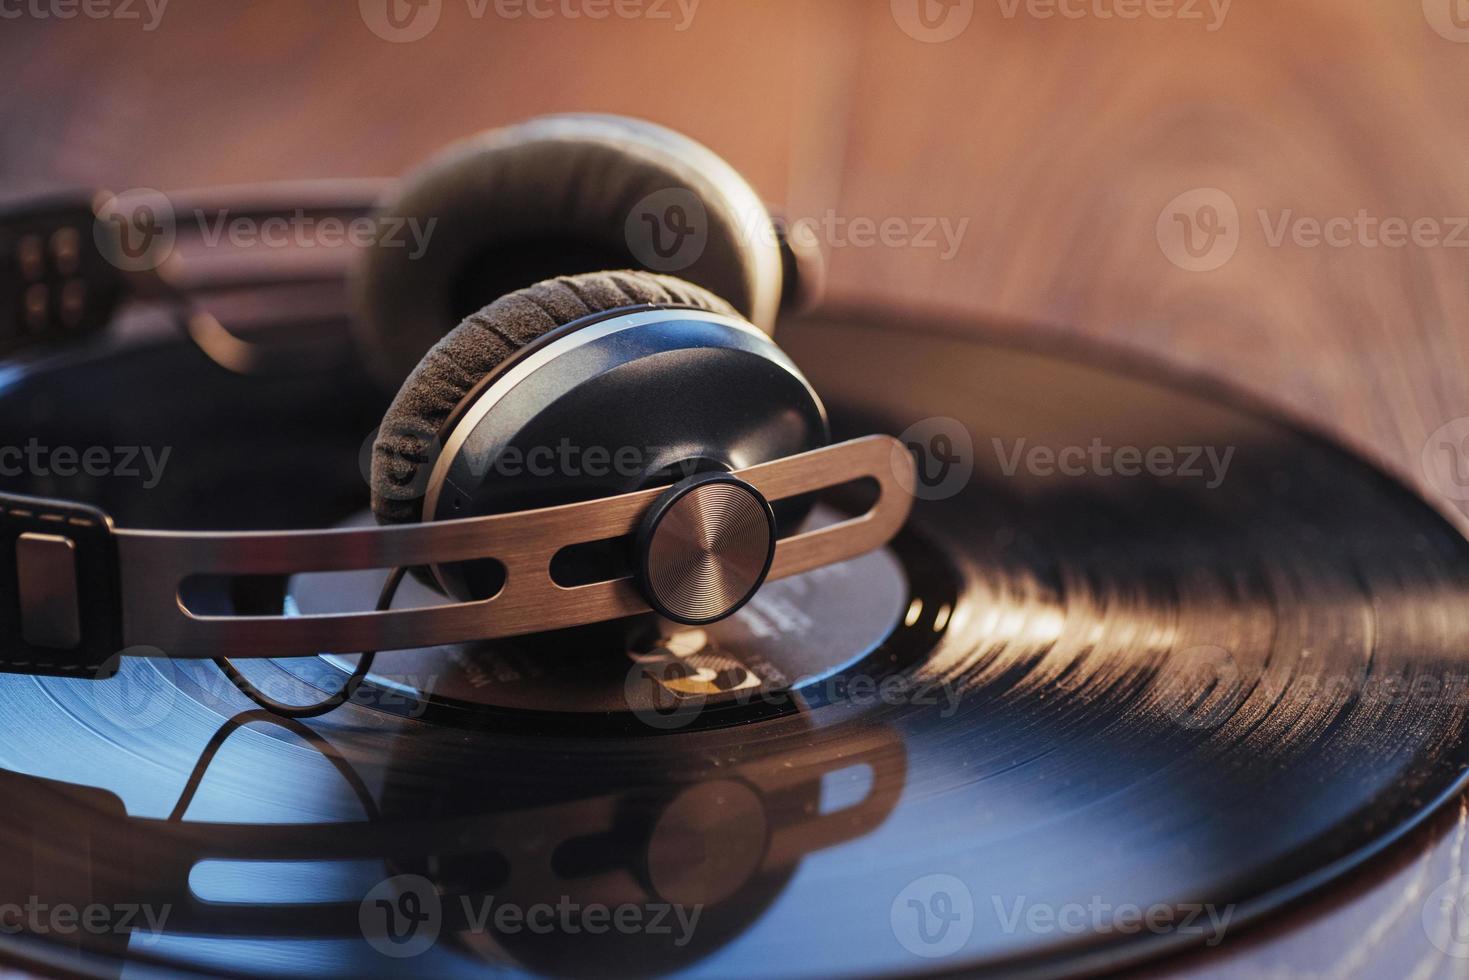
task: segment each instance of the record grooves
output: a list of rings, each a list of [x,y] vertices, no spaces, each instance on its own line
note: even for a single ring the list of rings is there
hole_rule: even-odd
[[[1469,754],[1461,734],[1469,717],[1469,544],[1441,515],[1372,465],[1212,387],[1053,355],[1042,347],[829,315],[783,326],[782,344],[825,397],[837,434],[901,432],[927,466],[909,529],[893,549],[771,586],[745,611],[706,634],[629,639],[616,662],[588,656],[567,636],[501,653],[462,648],[382,656],[362,701],[304,727],[256,716],[207,666],[129,659],[119,680],[89,685],[56,678],[0,677],[0,788],[12,814],[0,829],[0,906],[50,888],[49,903],[170,908],[161,934],[0,936],[0,947],[21,960],[58,957],[82,972],[371,976],[402,968],[362,932],[360,909],[386,879],[430,881],[440,908],[438,940],[408,964],[432,975],[655,973],[724,976],[764,970],[839,976],[937,971],[1062,974],[1111,968],[1212,939],[1238,930],[1386,848],[1462,787]],[[567,902],[702,909],[688,940],[647,932],[549,935],[481,928],[466,914],[487,898],[525,908]],[[135,419],[116,409],[117,380],[37,421],[32,378],[0,392],[3,426],[103,432],[119,444],[145,427],[184,458],[219,438],[187,413]],[[222,494],[269,496],[240,465],[212,493],[207,481],[101,502],[119,517],[211,524]],[[349,521],[361,506],[357,460],[320,453],[299,463],[318,503],[302,520]],[[353,400],[282,380],[275,411],[319,413],[322,436],[355,446],[368,426]],[[327,690],[351,658],[251,665],[252,678]],[[911,900],[934,915],[967,909],[961,943],[937,956],[907,914]],[[182,369],[178,398],[244,399],[231,383]],[[1121,906],[1178,912],[1169,929],[1135,930],[1115,916]],[[192,357],[189,348],[151,344],[132,355],[140,370]],[[667,700],[642,713],[627,701],[630,675]],[[1080,910],[1075,930],[1031,910]],[[296,603],[316,602],[305,582],[282,585]],[[1184,927],[1184,908],[1214,909]]]

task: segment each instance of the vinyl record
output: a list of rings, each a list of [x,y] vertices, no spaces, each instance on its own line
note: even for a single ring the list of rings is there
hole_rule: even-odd
[[[843,976],[968,971],[1004,975],[1090,972],[1225,938],[1387,847],[1463,784],[1469,546],[1448,520],[1371,464],[1220,389],[1094,351],[1082,355],[930,325],[829,317],[786,325],[781,341],[825,398],[838,436],[897,433],[919,458],[912,522],[887,551],[771,585],[734,618],[705,630],[601,629],[494,644],[383,654],[356,702],[308,726],[255,713],[210,664],[129,658],[113,681],[0,676],[0,912],[9,917],[0,950],[39,969],[298,976],[600,974]],[[269,521],[271,502],[322,523],[358,520],[360,416],[302,387],[276,409],[320,407],[313,439],[340,441],[340,458],[317,449],[293,484],[308,506],[229,468],[227,492]],[[304,700],[339,683],[353,658],[252,663],[249,674],[272,694]],[[221,513],[205,472],[195,485],[116,504],[114,514],[199,524]],[[377,573],[281,584],[297,608],[377,591]],[[193,419],[116,417],[108,434],[153,424],[186,454],[206,444]],[[63,929],[56,908],[93,915],[93,927]],[[22,380],[0,400],[23,407],[33,395]]]

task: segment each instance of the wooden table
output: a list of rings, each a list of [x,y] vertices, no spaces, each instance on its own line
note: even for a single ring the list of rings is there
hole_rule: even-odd
[[[1340,3],[1333,0],[958,0],[930,8],[927,27],[910,1],[796,0],[628,0],[603,19],[565,17],[559,0],[439,0],[438,25],[417,41],[387,41],[369,27],[380,6],[288,0],[224,5],[172,0],[158,17],[140,0],[123,16],[58,18],[50,0],[26,0],[23,16],[0,23],[7,92],[0,104],[0,171],[5,194],[70,184],[168,188],[289,177],[391,175],[461,134],[540,113],[573,109],[638,114],[687,132],[722,152],[789,215],[824,222],[835,300],[1041,324],[1146,351],[1188,368],[1226,377],[1363,447],[1420,485],[1430,483],[1420,462],[1430,432],[1469,413],[1469,3],[1457,0]],[[1463,805],[1327,898],[1171,968],[1239,975],[1452,975],[1469,973],[1469,961],[1445,955],[1428,940],[1420,911],[1432,891],[1465,866]],[[924,246],[923,227],[963,234]],[[886,245],[857,232],[890,221]]]

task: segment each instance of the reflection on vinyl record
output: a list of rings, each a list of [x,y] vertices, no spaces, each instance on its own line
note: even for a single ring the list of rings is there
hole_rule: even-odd
[[[1216,392],[998,342],[828,318],[791,324],[781,340],[826,398],[838,434],[900,433],[919,463],[910,525],[886,551],[771,585],[734,618],[705,630],[649,625],[383,655],[354,703],[310,726],[257,713],[208,665],[132,658],[110,682],[0,676],[0,793],[9,808],[0,835],[0,906],[23,927],[0,942],[39,969],[302,976],[436,975],[870,975],[944,970],[1060,974],[1110,968],[1235,931],[1387,847],[1460,785],[1469,754],[1464,744],[1469,544],[1423,501],[1354,456]],[[303,700],[340,684],[352,657],[252,664],[252,680]],[[358,521],[351,459],[320,462],[321,521]],[[297,609],[377,592],[381,572],[287,583]],[[206,437],[188,419],[154,420],[183,452]],[[94,910],[94,927],[66,929],[40,907]],[[180,500],[142,499],[136,510],[181,513]]]

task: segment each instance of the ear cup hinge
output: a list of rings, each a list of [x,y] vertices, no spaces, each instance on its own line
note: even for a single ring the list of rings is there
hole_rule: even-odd
[[[121,647],[120,601],[116,550],[110,518],[97,509],[73,503],[0,494],[0,672],[93,678],[109,676],[116,670],[114,656]]]

